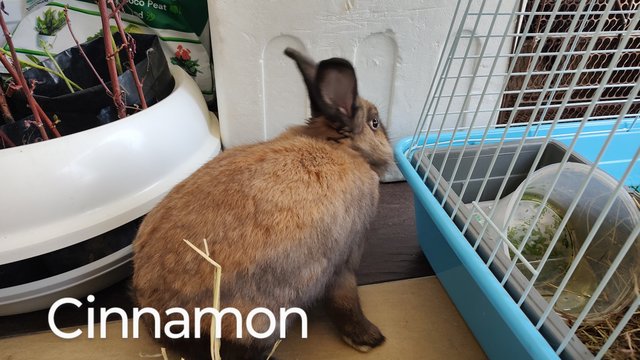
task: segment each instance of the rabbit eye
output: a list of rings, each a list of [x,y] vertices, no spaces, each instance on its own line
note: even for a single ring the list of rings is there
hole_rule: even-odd
[[[377,130],[378,129],[380,124],[379,123],[379,119],[376,117],[369,122],[371,127],[373,130]]]

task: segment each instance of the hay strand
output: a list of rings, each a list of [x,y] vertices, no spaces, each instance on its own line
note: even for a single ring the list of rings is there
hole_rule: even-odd
[[[272,356],[273,356],[281,342],[282,342],[282,339],[278,339],[275,343],[273,347],[266,360],[270,360]]]
[[[205,249],[205,253],[190,242],[184,238],[183,241],[201,256],[215,267],[213,282],[213,308],[220,311],[220,295],[221,273],[222,270],[220,265],[209,256],[208,245],[207,247],[206,239],[203,239]],[[211,351],[211,360],[221,360],[220,353],[220,340],[215,336],[216,332],[216,322],[212,319],[210,327]]]
[[[613,360],[636,360],[640,359],[640,308],[636,310],[620,334],[615,340],[603,358]],[[575,334],[593,354],[598,353],[612,334],[617,325],[622,319],[626,311],[621,311],[600,322],[592,324],[583,324]]]
[[[222,269],[220,265],[209,256],[209,251],[206,239],[203,239],[204,248],[204,252],[198,248],[186,239],[182,240],[201,256],[214,266],[215,268],[213,283],[213,308],[220,311],[220,295],[221,275]],[[216,332],[216,322],[212,319],[210,328],[211,348],[211,358],[214,360],[221,360],[220,351],[220,339],[216,338],[215,334]],[[270,360],[273,355],[282,341],[282,339],[278,339],[275,343],[266,359],[266,360]]]

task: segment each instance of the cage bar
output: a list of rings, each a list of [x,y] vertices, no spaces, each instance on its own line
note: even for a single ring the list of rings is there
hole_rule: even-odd
[[[459,0],[435,74],[414,134],[401,156],[418,175],[445,215],[468,241],[469,251],[474,252],[531,322],[531,329],[542,334],[553,351],[562,358],[580,359],[605,356],[626,324],[633,319],[638,306],[638,289],[620,285],[621,271],[631,277],[636,288],[640,274],[640,208],[629,206],[631,186],[640,186],[640,14],[640,0]],[[617,327],[602,343],[600,348],[590,353],[578,336],[580,328],[599,320],[612,288],[621,289],[620,298],[612,302],[611,311],[626,311]],[[558,210],[557,189],[566,179],[565,170],[558,170],[546,178],[546,187],[526,214],[527,223],[513,230],[531,200],[530,189],[537,184],[541,171],[551,166],[555,169],[579,169],[584,173],[572,183],[571,198]],[[614,241],[602,259],[609,261],[604,269],[591,270],[594,274],[585,292],[569,295],[576,277],[588,266],[595,266],[592,252],[608,240]],[[576,217],[583,212],[583,202],[591,196],[593,183],[608,178],[608,192],[599,199],[597,215],[589,213],[586,229],[576,230]],[[570,310],[566,310],[572,296],[584,300]],[[548,272],[556,266],[564,272],[549,280]],[[550,216],[554,219],[552,231],[541,232]],[[612,223],[610,217],[615,213],[626,218]],[[564,257],[558,255],[567,243],[567,252]]]

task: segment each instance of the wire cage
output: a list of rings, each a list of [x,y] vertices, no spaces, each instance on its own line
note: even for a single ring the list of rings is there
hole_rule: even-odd
[[[493,358],[523,359],[527,358],[616,359],[640,357],[640,240],[639,165],[640,147],[640,0],[459,0],[415,134],[396,145],[396,161],[414,191],[419,241],[438,277],[488,355]]]

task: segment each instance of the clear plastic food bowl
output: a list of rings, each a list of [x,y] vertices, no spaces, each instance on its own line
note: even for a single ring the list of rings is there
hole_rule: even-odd
[[[498,227],[503,229],[511,242],[518,248],[522,247],[522,256],[541,272],[534,283],[536,288],[545,298],[551,298],[570,268],[582,246],[589,241],[586,251],[580,260],[560,297],[554,306],[556,311],[570,318],[576,318],[584,308],[640,219],[640,212],[631,197],[624,188],[620,189],[597,231],[591,234],[618,182],[603,171],[596,169],[579,199],[565,226],[560,233],[556,234],[572,203],[578,196],[578,192],[587,179],[592,165],[575,163],[549,165],[533,172],[525,189],[523,183],[511,194],[501,200],[497,207],[494,221]],[[586,317],[586,321],[598,321],[627,307],[634,297],[640,268],[640,247],[636,238],[632,247],[627,253]],[[553,241],[554,246],[542,268],[538,268]],[[520,262],[517,267],[529,278],[533,276]],[[555,186],[551,189],[554,178],[559,171],[560,175]],[[548,202],[543,204],[543,197],[551,190]]]

